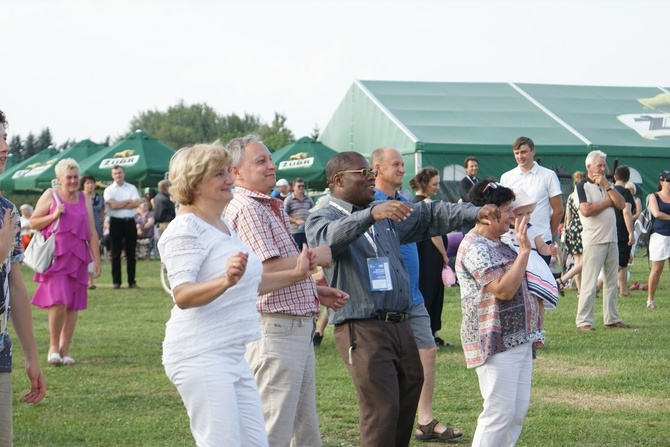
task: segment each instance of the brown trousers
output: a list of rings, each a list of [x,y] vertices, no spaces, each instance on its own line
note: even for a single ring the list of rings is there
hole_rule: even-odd
[[[360,445],[367,447],[407,447],[413,434],[415,416],[423,382],[423,370],[414,336],[409,322],[392,323],[375,320],[352,320],[335,326],[334,337],[338,350],[352,377],[359,398],[359,419]]]

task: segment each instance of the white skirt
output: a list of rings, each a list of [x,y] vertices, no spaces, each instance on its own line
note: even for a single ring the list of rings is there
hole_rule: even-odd
[[[650,237],[649,244],[649,257],[650,261],[663,261],[670,258],[670,236],[664,236],[657,233],[652,233]]]

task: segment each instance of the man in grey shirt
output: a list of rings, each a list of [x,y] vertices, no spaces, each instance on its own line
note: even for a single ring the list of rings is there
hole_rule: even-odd
[[[468,220],[487,220],[499,218],[498,209],[492,206],[478,208],[471,205],[440,202],[410,204],[398,201],[374,202],[376,173],[363,156],[354,151],[336,154],[327,164],[326,173],[332,195],[329,205],[312,213],[306,222],[306,232],[309,245],[330,245],[333,258],[332,266],[323,270],[329,284],[349,293],[351,299],[339,311],[330,313],[330,323],[335,324],[334,337],[341,356],[349,370],[358,393],[360,446],[407,446],[412,435],[414,419],[423,381],[422,366],[408,318],[412,303],[409,287],[409,276],[401,258],[400,245],[425,239],[454,230]]]

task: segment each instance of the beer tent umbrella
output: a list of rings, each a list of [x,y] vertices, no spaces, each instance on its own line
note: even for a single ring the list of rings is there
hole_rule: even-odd
[[[80,175],[92,175],[98,181],[111,182],[111,168],[118,165],[123,167],[125,171],[125,181],[136,185],[141,189],[143,185],[155,187],[160,180],[164,179],[169,167],[169,162],[175,150],[150,135],[138,130],[109,147],[97,152],[80,162]]]
[[[56,186],[57,182],[55,179],[55,166],[61,160],[67,158],[72,158],[79,162],[105,148],[105,146],[97,144],[87,139],[81,141],[61,152],[40,166],[35,167],[14,181],[14,189],[19,191],[44,190],[50,187]]]
[[[54,147],[48,147],[25,160],[16,164],[10,168],[6,169],[4,173],[0,174],[0,190],[5,191],[13,191],[15,188],[15,180],[25,175],[33,169],[48,163],[53,163],[52,159],[57,156],[59,152]]]
[[[296,178],[302,178],[310,189],[324,190],[327,186],[325,171],[326,164],[337,152],[320,142],[308,137],[303,137],[278,150],[272,154],[273,161],[277,167],[276,174],[277,178],[285,178],[291,182]]]

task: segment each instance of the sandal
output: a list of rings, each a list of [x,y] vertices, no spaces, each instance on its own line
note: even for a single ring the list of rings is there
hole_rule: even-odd
[[[655,308],[654,302],[653,300],[649,300],[647,301],[647,305],[646,307],[651,309]]]
[[[440,346],[443,347],[452,347],[452,345],[450,343],[446,342],[442,339],[439,337],[435,337],[435,342],[438,347]]]
[[[564,282],[561,278],[556,278],[556,281],[559,293],[561,297],[565,296],[564,291],[565,287],[566,289],[566,285]]]
[[[62,364],[68,366],[73,365],[77,362],[70,356],[64,356],[62,359]]]
[[[434,419],[428,424],[423,425],[418,423],[416,427],[423,434],[415,434],[415,439],[422,441],[445,441],[461,437],[462,433],[459,429],[455,428],[449,423],[445,424],[446,428],[442,433],[435,433],[434,430],[439,423],[438,419]]]
[[[52,365],[58,366],[62,364],[63,360],[58,352],[53,352],[55,353],[49,353],[47,358],[47,362]]]

